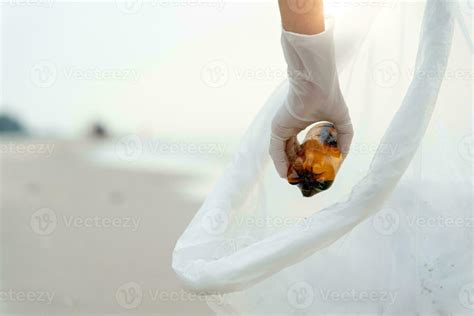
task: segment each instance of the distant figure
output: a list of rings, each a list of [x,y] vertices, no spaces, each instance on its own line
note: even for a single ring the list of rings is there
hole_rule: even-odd
[[[22,134],[26,133],[25,129],[19,121],[13,117],[5,113],[1,114],[0,115],[0,133],[18,133]]]
[[[91,133],[91,137],[100,139],[108,137],[108,134],[105,127],[102,123],[98,122],[97,122],[92,125]]]

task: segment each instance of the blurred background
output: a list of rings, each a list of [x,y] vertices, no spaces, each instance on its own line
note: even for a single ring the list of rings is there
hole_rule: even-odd
[[[277,4],[272,2],[231,2],[226,0],[128,1],[109,1],[1,0],[1,85],[0,104],[1,158],[2,270],[0,300],[2,314],[61,314],[148,313],[157,315],[212,314],[203,299],[182,292],[171,267],[171,253],[177,239],[184,230],[234,151],[239,139],[274,88],[287,76],[279,41],[280,26]]]
[[[213,315],[203,298],[184,292],[171,268],[171,256],[176,241],[189,223],[235,151],[243,134],[274,89],[286,78],[286,68],[280,46],[280,20],[276,1],[179,0],[62,1],[58,0],[0,0],[1,55],[0,98],[0,205],[1,238],[0,315],[102,315],[106,314]],[[375,152],[378,140],[389,123],[399,101],[391,95],[404,90],[415,72],[410,68],[415,59],[418,29],[410,29],[397,19],[385,25],[403,25],[399,29],[377,29],[376,38],[402,33],[413,44],[402,50],[394,39],[391,47],[378,47],[384,59],[361,63],[363,77],[353,82],[365,80],[375,89],[361,90],[356,83],[347,88],[362,103],[353,105],[355,122],[368,115],[377,130],[370,134],[376,140],[355,141],[352,172],[363,177],[366,166],[358,163]],[[379,5],[393,9],[398,0],[341,0],[326,8],[327,14],[340,15],[349,2],[363,10],[376,10]],[[472,68],[464,69],[466,57],[463,52],[454,59],[451,70],[463,70],[463,78],[448,78],[444,84],[451,93],[461,84],[465,87],[472,86]],[[446,106],[437,110],[454,125],[468,125],[470,117],[460,117],[451,107],[456,105],[447,92],[440,97]],[[450,154],[458,149],[462,161],[472,162],[472,135],[445,147]],[[421,16],[424,6],[396,6],[401,14],[387,17]],[[386,101],[390,107],[375,107],[364,113],[365,93]],[[459,92],[459,103],[473,99],[466,88]],[[463,7],[464,15],[472,17],[472,0]],[[349,191],[353,183],[341,181],[340,185]],[[397,65],[398,55],[406,57],[406,64]],[[353,28],[354,38],[358,27],[363,28],[363,21]],[[377,49],[375,40],[366,50]]]

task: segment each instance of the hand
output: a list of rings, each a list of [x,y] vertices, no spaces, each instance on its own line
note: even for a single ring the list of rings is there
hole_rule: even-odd
[[[288,167],[288,158],[286,152],[287,141],[291,139],[295,141],[296,135],[308,126],[318,121],[329,121],[335,125],[338,135],[338,145],[345,158],[348,153],[353,136],[353,129],[349,113],[340,89],[334,54],[333,29],[333,20],[327,20],[326,31],[315,35],[306,35],[289,32],[283,30],[281,38],[285,59],[288,65],[289,89],[286,99],[273,118],[270,146],[270,155],[281,178],[287,177]]]

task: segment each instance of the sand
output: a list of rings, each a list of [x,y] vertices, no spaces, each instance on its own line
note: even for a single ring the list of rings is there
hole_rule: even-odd
[[[188,181],[186,175],[168,174],[145,171],[110,168],[95,164],[83,158],[83,154],[100,145],[100,141],[83,140],[55,141],[2,138],[1,147],[2,280],[0,290],[1,311],[8,314],[24,313],[38,315],[58,314],[63,315],[109,314],[198,315],[213,315],[208,306],[201,298],[187,294],[182,290],[171,268],[171,253],[177,240],[203,201],[180,192],[180,186]]]

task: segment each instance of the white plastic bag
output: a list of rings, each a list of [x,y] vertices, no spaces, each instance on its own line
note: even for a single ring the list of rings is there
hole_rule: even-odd
[[[208,294],[223,295],[223,301],[209,295],[209,304],[216,312],[224,314],[313,314],[322,312],[383,313],[468,313],[474,310],[473,234],[472,145],[472,43],[461,27],[466,18],[462,2],[431,0],[426,2],[400,2],[396,6],[380,9],[352,11],[349,15],[367,12],[361,32],[353,37],[348,16],[336,18],[336,54],[343,92],[351,112],[356,133],[351,151],[331,189],[310,199],[302,198],[299,191],[278,178],[268,156],[271,119],[287,92],[287,82],[283,83],[268,100],[243,138],[238,152],[176,245],[173,255],[173,267],[186,289]],[[464,80],[453,74],[465,71],[470,78]]]

